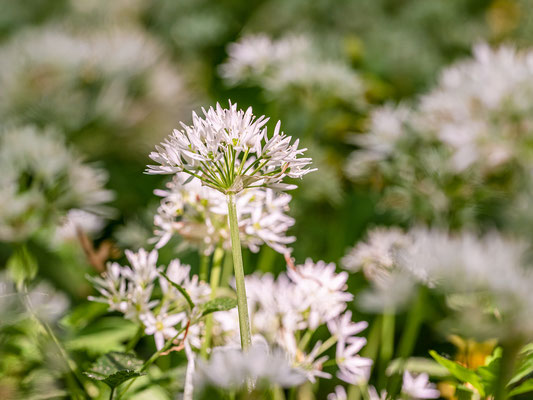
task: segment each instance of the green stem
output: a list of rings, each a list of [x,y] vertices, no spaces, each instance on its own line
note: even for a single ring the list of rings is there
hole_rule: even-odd
[[[402,378],[402,372],[408,357],[412,354],[419,332],[422,323],[424,318],[425,300],[425,288],[421,287],[418,290],[418,295],[414,304],[410,309],[408,313],[403,333],[398,346],[397,356],[401,361],[401,367],[399,373],[390,379],[389,378],[388,393],[394,396],[398,394],[401,388]]]
[[[383,315],[381,335],[381,344],[379,358],[378,388],[381,389],[385,387],[387,378],[386,375],[386,370],[394,352],[394,342],[395,320],[395,316],[393,310],[385,310]]]
[[[114,395],[115,391],[115,387],[112,387],[110,392],[109,399],[109,400],[113,400]]]
[[[241,345],[243,350],[247,350],[251,344],[251,334],[245,285],[244,273],[238,223],[237,212],[235,202],[235,196],[232,192],[227,195],[228,213],[231,239],[233,259],[236,287],[238,308],[240,333],[241,339]]]
[[[228,251],[224,258],[224,260],[221,279],[220,284],[221,287],[228,287],[228,284],[232,275],[233,267],[233,263],[231,255],[229,251]]]
[[[224,256],[224,251],[220,245],[215,250],[213,258],[213,264],[211,272],[210,280],[211,294],[211,299],[214,299],[216,296],[216,292],[219,285],[221,271],[221,267]],[[211,342],[213,323],[213,315],[209,314],[206,318],[205,329],[205,335],[204,340],[201,347],[201,355],[205,360],[207,357],[207,350],[210,348]]]
[[[202,253],[200,260],[200,266],[199,277],[200,281],[207,282],[208,276],[209,258],[210,257]]]

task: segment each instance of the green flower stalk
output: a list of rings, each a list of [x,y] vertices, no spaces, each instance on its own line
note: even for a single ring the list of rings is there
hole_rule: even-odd
[[[289,190],[297,187],[283,182],[286,177],[299,178],[313,170],[308,167],[312,159],[300,157],[306,149],[298,149],[299,140],[291,144],[292,139],[280,131],[280,122],[277,123],[274,131],[269,139],[265,125],[269,120],[263,116],[255,118],[250,107],[245,112],[237,109],[237,105],[230,102],[230,109],[223,109],[218,103],[215,109],[203,110],[204,119],[193,112],[193,125],[189,126],[182,124],[182,130],[176,129],[149,157],[160,165],[149,165],[146,173],[151,174],[168,174],[187,173],[190,177],[199,179],[203,185],[224,194],[227,200],[228,213],[238,306],[241,341],[243,350],[249,348],[251,339],[240,238],[238,215],[235,198],[240,192],[248,188],[265,187],[280,190]]]

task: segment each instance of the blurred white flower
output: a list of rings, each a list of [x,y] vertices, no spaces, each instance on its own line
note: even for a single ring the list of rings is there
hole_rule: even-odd
[[[121,150],[145,151],[154,141],[154,126],[160,127],[163,132],[172,127],[177,112],[190,106],[190,96],[185,87],[184,79],[177,73],[160,44],[146,32],[131,25],[104,25],[96,29],[73,29],[78,25],[83,25],[87,21],[78,14],[72,24],[46,25],[22,31],[3,43],[0,49],[0,113],[1,119],[57,126],[65,133],[80,132],[86,127],[99,134],[94,136],[94,141],[103,140],[106,145],[112,140],[119,140]],[[108,18],[111,6],[105,12]]]
[[[229,109],[223,109],[218,103],[215,109],[203,110],[204,119],[193,112],[193,125],[189,126],[182,124],[183,130],[176,130],[150,154],[150,158],[161,165],[149,165],[146,172],[152,174],[169,174],[184,172],[201,180],[204,185],[224,193],[238,193],[247,188],[256,187],[268,187],[288,190],[296,187],[282,182],[285,177],[299,178],[313,170],[306,168],[312,161],[308,158],[297,158],[307,149],[298,149],[299,139],[290,145],[291,138],[280,132],[279,120],[272,136],[268,138],[265,125],[268,120],[263,116],[256,119],[253,115],[251,107],[245,112],[237,109],[237,104],[230,104]]]
[[[341,99],[349,103],[361,103],[364,91],[362,81],[349,65],[341,60],[334,58],[327,59],[313,43],[310,36],[302,35],[290,35],[274,40],[264,34],[244,36],[240,41],[228,45],[228,59],[220,68],[220,74],[231,85],[246,83],[251,83],[261,86],[269,93],[279,97],[292,91],[305,93],[312,92],[315,96],[324,94]]]
[[[78,209],[70,209],[64,218],[62,218],[61,222],[56,231],[56,238],[63,241],[70,240],[77,240],[78,236],[78,230],[89,235],[95,234],[101,231],[104,225],[104,221],[103,218],[93,213]]]
[[[301,370],[290,365],[284,352],[280,349],[269,349],[266,345],[254,344],[246,352],[234,347],[215,347],[209,361],[199,360],[195,380],[198,387],[202,388],[208,386],[225,389],[245,389],[247,382],[254,382],[256,388],[262,388],[271,385],[278,385],[282,387],[290,387],[297,386],[305,381],[305,375]]]
[[[371,386],[369,386],[368,389],[369,400],[387,400],[387,398],[388,394],[386,390],[382,390],[380,394],[379,395],[375,387]]]
[[[533,52],[519,52],[514,47],[504,46],[494,50],[485,44],[480,44],[473,48],[473,59],[460,62],[444,70],[437,87],[422,98],[420,107],[422,123],[430,129],[441,140],[453,149],[452,164],[459,171],[463,171],[473,164],[480,164],[481,168],[490,171],[518,157],[528,156],[522,147],[523,142],[531,133],[533,122],[531,111],[533,104],[532,87],[533,71]]]
[[[342,260],[342,264],[344,268],[352,272],[356,272],[362,269],[367,279],[379,285],[383,285],[387,282],[390,275],[395,266],[396,261],[393,254],[400,248],[408,245],[410,241],[408,236],[399,229],[395,228],[375,228],[368,232],[366,241],[360,242],[354,246]]]
[[[0,178],[0,200],[2,204],[0,211],[0,241],[21,241],[34,234],[37,230],[47,226],[54,226],[60,223],[60,217],[72,209],[80,209],[102,215],[108,215],[110,211],[104,204],[113,199],[113,194],[104,188],[107,178],[106,172],[83,163],[77,153],[66,146],[61,137],[55,132],[50,130],[42,131],[32,127],[4,127],[0,135],[0,167],[2,171]]]
[[[437,390],[435,385],[429,382],[429,378],[427,374],[422,373],[417,376],[412,375],[409,371],[405,371],[403,377],[402,392],[408,396],[411,400],[432,399],[439,398],[441,393]]]
[[[348,400],[348,396],[343,386],[337,385],[334,392],[329,394],[328,393],[327,400]]]

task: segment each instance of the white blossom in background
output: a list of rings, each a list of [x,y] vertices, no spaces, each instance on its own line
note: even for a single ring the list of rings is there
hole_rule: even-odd
[[[270,95],[278,98],[291,92],[309,92],[315,95],[325,95],[341,99],[349,103],[361,103],[364,91],[364,87],[362,81],[356,72],[345,62],[334,57],[328,58],[322,52],[313,42],[311,37],[303,34],[297,35],[293,34],[274,40],[264,34],[246,35],[239,41],[228,45],[228,59],[220,68],[220,73],[229,85],[248,83],[260,86]]]
[[[416,280],[448,295],[456,294],[469,297],[479,303],[478,314],[487,312],[486,305],[487,298],[497,311],[503,325],[492,327],[497,335],[522,335],[530,338],[533,333],[533,324],[529,317],[533,304],[533,296],[530,291],[533,284],[533,273],[527,260],[527,243],[506,237],[494,232],[481,237],[471,233],[463,233],[455,235],[439,232],[419,229],[412,233],[413,245],[402,250],[398,256],[398,262],[401,268],[410,273]],[[481,323],[478,329],[490,329]]]
[[[429,378],[427,374],[423,373],[416,376],[411,374],[409,371],[405,371],[403,377],[402,392],[409,397],[409,399],[415,400],[430,399],[435,399],[440,397],[440,392],[433,383],[429,382]]]
[[[216,246],[220,245],[227,249],[231,248],[229,229],[227,223],[227,209],[224,196],[220,193],[202,185],[200,179],[194,178],[187,183],[187,173],[177,173],[167,185],[167,190],[156,190],[156,194],[162,197],[161,203],[154,218],[155,232],[157,243],[155,248],[161,248],[167,243],[173,235],[177,234],[184,238],[186,242],[200,249],[202,253],[211,254]],[[266,244],[278,252],[284,254],[292,250],[286,246],[295,241],[294,237],[286,235],[286,231],[294,224],[294,219],[285,214],[289,209],[290,195],[282,193],[275,193],[272,189],[260,188],[249,188],[238,194],[236,199],[242,243],[252,251],[257,252],[262,244]]]
[[[309,258],[304,265],[299,265],[274,279],[270,274],[261,275],[255,274],[246,277],[246,283],[252,333],[263,335],[268,342],[283,349],[287,354],[292,365],[304,371],[308,380],[314,382],[318,378],[331,378],[331,374],[324,372],[321,367],[330,358],[324,353],[335,344],[337,347],[335,361],[339,368],[337,376],[348,383],[356,384],[367,380],[372,361],[358,355],[359,350],[366,344],[365,339],[356,336],[367,327],[367,322],[352,322],[352,313],[346,310],[347,303],[353,299],[353,295],[347,291],[346,281],[348,276],[347,272],[335,273],[335,265],[320,261],[314,264]],[[238,338],[238,320],[236,310],[220,312],[215,315],[222,336]],[[333,338],[327,342],[312,341],[313,331],[326,324]]]
[[[246,390],[247,382],[253,381],[255,388],[264,388],[270,385],[278,385],[284,388],[297,386],[305,381],[305,374],[299,369],[291,366],[284,351],[278,348],[271,349],[264,343],[255,343],[245,352],[235,346],[219,347],[214,349],[209,361],[199,360],[195,379],[196,385],[200,390],[206,386],[210,386],[228,390],[233,390],[237,389]]]
[[[157,259],[158,255],[156,249],[149,252],[141,248],[137,253],[126,251],[130,266],[123,266],[117,263],[108,263],[106,272],[98,277],[88,277],[100,294],[99,298],[90,295],[89,300],[108,304],[110,311],[118,311],[123,313],[125,318],[143,324],[146,335],[153,335],[157,348],[161,349],[166,341],[177,335],[181,328],[183,331],[188,324],[197,320],[200,314],[202,305],[211,299],[209,285],[199,281],[197,276],[190,276],[190,266],[183,264],[178,260],[172,260],[166,270],[167,276],[175,283],[182,286],[191,297],[195,306],[192,310],[183,296],[175,287],[171,286],[161,274],[166,269],[162,266],[157,266]],[[189,326],[186,342],[195,349],[199,349],[203,332],[202,322]],[[155,288],[158,282],[162,292],[162,296],[156,296]],[[184,331],[176,339],[183,339],[185,335]]]
[[[56,231],[56,239],[64,241],[73,240],[77,240],[79,231],[89,235],[93,235],[101,231],[104,226],[104,219],[101,217],[93,213],[78,209],[70,209],[65,217],[61,219],[60,224]]]
[[[0,113],[2,121],[11,120],[39,124],[51,124],[60,128],[66,133],[75,132],[96,124],[108,140],[120,140],[121,150],[145,150],[154,140],[154,125],[170,130],[176,115],[181,109],[190,108],[190,95],[186,89],[184,80],[168,58],[160,44],[146,32],[131,25],[104,25],[97,29],[88,30],[71,28],[88,22],[81,14],[73,16],[72,25],[46,25],[20,31],[0,46]],[[93,8],[88,4],[83,7],[76,4],[75,8]],[[109,5],[104,13],[109,17],[110,12]],[[103,140],[99,133],[94,140]]]
[[[366,259],[384,264],[386,273],[377,280],[374,275],[370,275],[373,286],[372,290],[363,293],[357,300],[365,309],[377,311],[392,307],[397,310],[409,303],[419,284],[446,295],[450,306],[457,307],[460,315],[468,316],[469,321],[463,321],[462,327],[481,334],[491,331],[494,336],[517,335],[529,337],[533,334],[533,326],[528,316],[533,304],[533,297],[530,289],[533,284],[533,274],[527,256],[527,245],[522,241],[493,232],[482,236],[467,232],[453,234],[434,229],[416,228],[404,234],[399,233],[395,228],[391,228],[390,235],[381,227],[378,235],[374,235],[372,241],[357,245],[355,249],[363,250],[373,256]],[[360,260],[353,249],[351,254],[345,258],[345,265],[360,265]],[[400,238],[399,245],[390,253],[392,238]],[[368,252],[369,245],[373,242],[376,252]],[[460,311],[465,304],[470,304],[471,309]],[[490,323],[490,313],[496,313],[496,318]],[[454,303],[453,298],[462,300],[458,305]]]
[[[396,251],[400,248],[408,245],[410,241],[408,236],[398,228],[382,228],[378,227],[369,231],[366,240],[361,242],[354,246],[342,260],[342,264],[344,268],[352,272],[363,271],[367,279],[379,285],[387,282],[396,263],[394,255]]]
[[[533,119],[530,114],[533,109],[533,53],[529,51],[521,52],[510,46],[502,46],[494,50],[484,43],[473,48],[473,59],[460,62],[444,70],[436,88],[422,98],[420,108],[422,123],[426,126],[441,140],[453,149],[452,163],[456,170],[462,171],[474,164],[489,172],[514,159],[522,159],[529,160],[529,153],[524,148],[533,132]]]
[[[412,111],[405,105],[401,105],[395,106],[391,104],[386,105],[375,109],[370,112],[368,132],[366,133],[352,136],[351,142],[361,148],[355,151],[349,156],[345,169],[348,176],[354,179],[358,179],[370,173],[375,164],[385,159],[394,153],[398,142],[406,133],[405,125],[409,122],[412,117]]]
[[[293,189],[297,186],[282,183],[285,177],[300,178],[312,170],[308,167],[312,159],[299,157],[307,149],[298,149],[299,139],[291,144],[292,139],[280,131],[280,122],[277,123],[273,133],[269,139],[265,126],[269,119],[262,116],[257,118],[253,115],[251,107],[244,111],[237,109],[237,104],[230,104],[229,109],[224,109],[219,105],[208,110],[203,109],[204,119],[193,112],[193,125],[189,126],[182,123],[182,130],[177,129],[150,154],[150,158],[160,165],[149,165],[146,172],[150,174],[173,174],[179,172],[184,172],[201,180],[204,185],[224,193],[238,193],[247,188],[258,187],[267,187],[284,190]]]
[[[82,162],[82,158],[74,151],[66,146],[60,135],[50,130],[40,130],[34,127],[3,127],[0,136],[0,167],[2,171],[0,178],[0,200],[2,204],[0,211],[0,241],[19,241],[27,238],[42,228],[49,226],[53,227],[61,223],[61,217],[74,209],[105,216],[110,214],[110,209],[104,204],[112,200],[113,194],[104,188],[107,178],[107,173]]]
[[[444,69],[435,87],[427,92],[410,108],[405,105],[379,107],[372,114],[367,134],[355,135],[352,140],[358,147],[349,158],[345,168],[347,175],[358,182],[363,181],[382,193],[380,208],[393,211],[406,222],[457,227],[474,228],[488,219],[484,210],[490,210],[493,215],[503,214],[513,207],[513,201],[531,185],[533,121],[533,50],[518,50],[511,46],[492,48],[485,44],[474,46],[472,58],[460,61]]]

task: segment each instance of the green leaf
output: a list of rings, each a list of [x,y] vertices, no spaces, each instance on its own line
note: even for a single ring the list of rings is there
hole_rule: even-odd
[[[533,351],[529,350],[527,348],[523,351],[517,366],[516,371],[509,383],[512,384],[516,383],[522,379],[529,374],[533,373]]]
[[[6,266],[13,280],[16,284],[20,291],[24,282],[32,280],[37,275],[38,267],[36,260],[28,250],[26,246],[22,244],[22,246],[17,247],[7,261]]]
[[[466,382],[471,384],[479,393],[481,397],[485,397],[485,390],[482,384],[481,379],[475,372],[467,368],[466,368],[455,362],[440,356],[436,352],[432,350],[430,354],[436,361],[447,369],[450,373],[453,376],[462,382]]]
[[[107,313],[108,311],[108,305],[103,303],[95,302],[86,302],[77,306],[60,320],[61,325],[67,328],[78,329],[78,330],[84,328],[97,318]]]
[[[130,379],[140,376],[145,375],[145,373],[139,371],[143,364],[142,360],[137,359],[135,355],[130,353],[110,352],[98,358],[89,371],[84,372],[84,374],[93,379],[102,381],[112,388],[115,388],[122,383]]]
[[[95,355],[102,354],[115,350],[120,351],[124,349],[124,342],[132,338],[136,333],[138,329],[137,324],[120,317],[105,317],[89,325],[75,334],[75,336],[65,341],[65,346],[70,350],[83,350]]]
[[[512,390],[510,391],[509,396],[513,396],[533,391],[533,379],[529,379],[525,381],[520,385],[516,387]]]
[[[180,285],[172,281],[164,272],[160,271],[161,276],[162,276],[174,287],[184,296],[189,305],[191,309],[195,307],[194,303],[185,288],[184,288]]]
[[[202,317],[215,312],[220,311],[226,311],[231,309],[237,306],[237,302],[235,299],[228,297],[220,297],[209,301],[203,305],[201,315]]]
[[[471,400],[474,394],[472,390],[463,385],[458,385],[455,392],[455,396],[457,397],[457,400]]]

